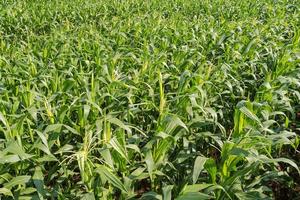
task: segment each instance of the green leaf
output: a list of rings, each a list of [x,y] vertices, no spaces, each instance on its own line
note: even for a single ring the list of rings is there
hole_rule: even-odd
[[[115,136],[114,139],[113,137],[110,141],[110,144],[114,149],[115,150],[125,159],[126,159],[127,162],[129,162],[129,159],[128,158],[126,149],[120,144],[116,138]]]
[[[208,158],[200,156],[199,155],[196,159],[194,164],[193,175],[192,180],[193,178],[193,184],[195,184],[196,183],[201,172],[204,168],[204,165],[206,161]]]
[[[107,180],[114,186],[120,189],[122,192],[127,193],[128,193],[128,192],[126,188],[122,182],[118,179],[118,177],[113,174],[107,167],[99,165],[96,169],[95,172],[99,173],[101,175]]]
[[[20,185],[25,185],[31,178],[31,176],[18,176],[14,178],[7,183],[6,183],[3,185],[5,188],[10,189],[15,186]]]
[[[268,198],[265,194],[264,196],[263,191],[252,191],[246,192],[242,191],[244,192],[236,192],[235,195],[236,197],[237,195],[238,199],[243,200],[250,200],[265,199],[271,200],[271,198]]]
[[[170,185],[166,186],[162,188],[163,192],[163,200],[171,200],[172,198],[171,199],[172,195],[172,190],[174,186],[173,185]]]
[[[189,193],[193,193],[198,192],[209,187],[213,186],[215,184],[208,184],[204,183],[202,184],[197,184],[189,185],[185,186],[181,192],[181,194]]]
[[[146,153],[145,161],[147,166],[148,172],[151,180],[153,180],[153,172],[155,168],[155,164],[153,158],[151,149],[150,151],[149,149]]]
[[[112,158],[111,153],[109,149],[104,149],[100,151],[100,153],[103,158],[105,162],[110,168],[114,168],[114,163]]]
[[[148,193],[144,193],[140,199],[141,200],[162,200],[162,196],[158,194],[155,192],[146,192]]]
[[[84,119],[87,119],[90,112],[91,107],[88,105],[84,105]]]
[[[59,131],[59,130],[62,126],[62,124],[51,124],[50,126],[49,124],[43,132],[44,134],[54,131]]]
[[[238,109],[249,118],[261,125],[262,124],[258,117],[254,114],[247,108],[244,106]]]
[[[261,160],[265,163],[274,163],[283,162],[288,164],[295,168],[299,174],[300,176],[300,171],[298,165],[296,163],[289,159],[285,158],[278,158],[274,159],[266,158],[262,158],[259,160]]]
[[[11,163],[15,163],[21,160],[19,157],[20,156],[14,155],[4,155],[6,156],[1,156],[0,159],[0,164]]]
[[[21,190],[20,193],[22,195],[32,194],[33,193],[37,191],[36,188],[31,187],[27,187],[27,188]]]
[[[63,126],[67,129],[72,133],[76,135],[82,136],[81,135],[81,134],[73,128],[69,126],[65,125]]]
[[[106,121],[110,121],[109,122],[116,125],[121,128],[125,130],[129,133],[131,133],[131,128],[130,130],[129,126],[125,125],[123,122],[116,118],[112,118],[110,117],[106,119],[108,120]]]
[[[95,200],[95,196],[93,192],[89,192],[91,193],[86,193],[82,195],[81,200]]]
[[[6,188],[0,188],[0,194],[2,194],[8,196],[12,196],[13,198],[13,195],[11,191],[12,190],[10,190]],[[1,197],[1,196],[0,195],[0,197]]]
[[[141,180],[149,177],[149,174],[144,172],[146,169],[144,167],[140,167],[136,169],[130,174],[129,178],[135,180]]]
[[[36,132],[42,141],[42,142],[45,146],[47,149],[46,151],[49,152],[48,155],[50,153],[51,154],[49,149],[48,142],[48,138],[46,134],[45,133],[41,133],[41,132],[36,130]]]
[[[14,178],[8,173],[3,173],[5,174],[1,174],[0,177],[0,182],[1,186],[4,182],[8,182],[10,179]]]
[[[176,200],[200,200],[213,199],[214,197],[203,193],[197,192],[188,192],[190,193],[186,193],[182,195],[175,199]]]
[[[72,145],[66,144],[65,145],[58,149],[54,154],[59,154],[69,152],[72,150],[73,150],[74,147]]]
[[[210,158],[207,160],[206,161],[204,167],[207,170],[211,177],[212,183],[215,183],[216,182],[217,168],[216,164],[214,159]]]
[[[35,172],[32,178],[35,186],[38,193],[39,199],[41,200],[45,199],[43,198],[45,194],[44,187],[44,179],[41,167],[36,167],[35,170]]]
[[[6,119],[2,113],[1,111],[0,113],[0,121],[3,123],[6,128],[6,129],[10,131],[10,127]]]
[[[13,142],[10,142],[8,146],[5,150],[6,151],[19,156],[22,159],[27,159],[32,157],[34,155],[32,155],[25,153],[25,152],[21,146],[15,141],[11,141]]]

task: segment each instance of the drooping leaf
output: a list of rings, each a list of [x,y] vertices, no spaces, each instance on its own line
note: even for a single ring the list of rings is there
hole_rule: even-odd
[[[95,171],[96,172],[102,175],[107,180],[115,187],[120,189],[122,192],[126,193],[128,192],[126,188],[123,183],[119,180],[117,176],[112,173],[107,167],[99,165],[99,167],[98,165]]]
[[[113,124],[114,124],[130,133],[131,133],[131,129],[121,121],[119,119],[111,117],[107,118],[107,120],[108,121]]]

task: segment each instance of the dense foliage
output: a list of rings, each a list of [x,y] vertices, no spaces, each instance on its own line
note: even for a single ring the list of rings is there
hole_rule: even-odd
[[[296,199],[300,193],[299,163],[300,93],[300,0],[169,0],[163,1],[151,0],[76,0],[68,1],[2,0],[0,6],[0,197],[7,199],[160,199],[164,200],[229,199]]]

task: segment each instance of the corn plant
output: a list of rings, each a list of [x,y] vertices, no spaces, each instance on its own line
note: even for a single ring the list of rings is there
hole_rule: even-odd
[[[207,1],[183,0],[150,1],[134,0],[127,1],[119,0],[102,1],[90,0],[58,1],[2,0],[0,7],[0,199],[114,199],[169,200],[228,199],[232,200],[283,199],[299,199],[300,188],[299,151],[300,117],[300,6],[299,0],[246,0],[240,1],[218,0]]]

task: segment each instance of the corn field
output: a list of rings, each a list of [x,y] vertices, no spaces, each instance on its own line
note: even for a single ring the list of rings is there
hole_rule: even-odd
[[[295,200],[300,198],[300,0],[131,0],[50,0],[1,0],[0,5],[0,199],[32,200],[63,200],[70,199],[97,200],[203,200],[207,199],[226,200],[270,200],[274,199]]]

